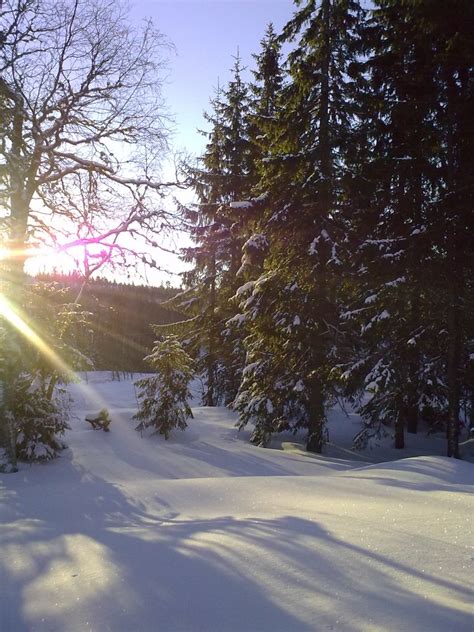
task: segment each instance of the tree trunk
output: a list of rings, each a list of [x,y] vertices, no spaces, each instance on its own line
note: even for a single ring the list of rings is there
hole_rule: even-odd
[[[306,451],[321,454],[325,441],[325,425],[324,402],[322,390],[320,384],[314,384],[309,387],[311,390],[309,410],[308,435],[306,445]]]
[[[474,388],[470,387],[469,406],[469,415],[468,419],[469,423],[469,436],[474,436]]]
[[[24,254],[27,232],[29,209],[29,200],[25,194],[24,166],[22,162],[24,113],[23,108],[23,100],[11,90],[9,86],[0,77],[0,93],[12,103],[12,116],[10,162],[8,166],[8,179],[11,192],[10,197],[9,238],[7,244],[11,254],[5,261],[0,274],[0,289],[5,298],[11,302],[13,306],[21,306],[24,287]],[[16,453],[16,432],[14,415],[12,411],[14,392],[12,391],[17,370],[14,359],[7,351],[4,361],[4,368],[3,375],[0,379],[0,471],[7,472],[17,472]],[[12,328],[7,323],[7,335],[14,336],[14,331],[8,332]]]
[[[215,321],[216,299],[216,264],[215,255],[213,252],[209,266],[210,285],[209,302],[208,344],[208,351],[206,365],[207,382],[204,400],[204,405],[209,406],[216,406],[215,389]]]
[[[407,406],[406,421],[406,429],[408,433],[413,434],[417,434],[419,413],[417,404],[413,397],[410,397],[410,401]]]
[[[420,311],[421,313],[420,296],[422,268],[421,263],[421,251],[416,241],[419,237],[415,235],[415,241],[411,242],[409,257],[410,272],[409,276],[410,280],[409,319],[410,335],[414,332],[419,330],[421,324]],[[412,434],[417,434],[419,417],[418,398],[420,391],[418,372],[421,362],[420,353],[417,343],[408,350],[408,381],[406,431]],[[415,145],[413,155],[417,171],[412,177],[411,186],[410,184],[413,209],[413,222],[418,229],[423,222],[422,217],[423,192],[420,162],[422,158],[419,153],[419,147]],[[420,130],[423,120],[419,115],[417,123]]]
[[[457,283],[453,283],[453,289],[449,306],[448,325],[448,365],[447,369],[448,393],[447,447],[447,457],[460,458],[459,453],[459,423],[460,401],[460,370],[461,348],[460,321],[459,306],[457,302],[458,294],[455,287]]]
[[[322,26],[322,47],[318,142],[318,160],[321,177],[318,193],[318,202],[313,222],[317,233],[322,230],[331,211],[332,201],[332,167],[333,159],[329,134],[330,116],[330,76],[331,42],[330,34],[331,28],[331,7],[330,0],[322,0],[321,6]],[[310,395],[308,429],[308,434],[306,446],[307,451],[321,454],[325,440],[325,424],[324,395],[322,385],[318,382],[310,385]],[[313,284],[313,300],[317,307],[319,324],[318,331],[311,344],[317,349],[323,349],[328,344],[321,333],[323,321],[328,317],[330,299],[326,266],[326,262],[329,257],[325,250],[328,246],[324,240],[321,245],[320,263]],[[313,370],[325,362],[324,353],[317,352],[313,354],[314,362]]]
[[[8,385],[0,382],[0,472],[5,473],[12,473],[17,471],[16,450],[16,436],[14,419],[10,409],[10,397]]]
[[[395,440],[394,447],[397,449],[405,449],[405,441],[404,432],[405,428],[404,417],[400,409],[397,418],[395,422]]]
[[[453,73],[449,72],[447,76],[448,96],[447,100],[448,116],[447,145],[447,188],[450,195],[450,207],[445,211],[448,219],[448,228],[446,238],[447,256],[446,260],[447,270],[446,278],[447,282],[448,306],[447,322],[448,328],[447,372],[448,406],[447,433],[447,457],[460,458],[459,451],[459,430],[461,375],[462,336],[461,309],[463,290],[463,268],[461,260],[463,243],[461,236],[463,230],[462,219],[462,202],[457,193],[458,183],[456,178],[462,179],[461,169],[459,163],[459,149],[460,139],[455,137],[457,126],[458,97],[456,84]]]

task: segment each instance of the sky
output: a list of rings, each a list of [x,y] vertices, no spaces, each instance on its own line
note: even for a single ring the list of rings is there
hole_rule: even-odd
[[[218,83],[225,86],[231,77],[230,70],[234,63],[234,58],[238,50],[249,79],[254,66],[252,54],[260,52],[260,44],[267,26],[271,21],[277,33],[292,16],[295,9],[294,0],[130,0],[130,13],[132,21],[137,27],[146,19],[151,18],[154,25],[173,46],[167,54],[169,65],[166,82],[163,87],[163,95],[167,109],[174,122],[171,143],[172,152],[200,155],[205,147],[205,139],[197,130],[208,129],[203,114],[209,107],[209,101],[214,95],[214,90]],[[181,279],[175,274],[169,275],[151,270],[144,276],[137,276],[134,282],[155,285],[168,281],[173,285],[180,285]],[[153,254],[159,265],[176,273],[182,272],[187,266],[177,257],[159,251]],[[164,161],[161,177],[166,183],[175,179],[174,164],[171,158]],[[190,203],[194,197],[192,191],[173,191],[167,203],[173,205],[172,196],[178,197],[182,203]],[[188,245],[189,241],[182,235],[177,235],[162,245],[174,249]],[[36,258],[27,265],[31,272],[50,268],[48,259]],[[126,274],[121,274],[119,270],[111,271],[102,270],[100,274],[123,281],[129,280]],[[67,270],[73,265],[65,255],[64,260],[56,263]]]
[[[260,44],[268,24],[272,22],[277,32],[292,18],[295,7],[293,0],[136,0],[130,4],[133,19],[140,23],[143,19],[151,18],[155,27],[162,33],[173,46],[169,54],[169,70],[163,94],[168,109],[174,120],[172,151],[200,155],[205,145],[205,139],[197,130],[208,129],[203,114],[208,108],[218,82],[224,86],[232,76],[230,70],[234,63],[234,58],[238,51],[250,78],[250,70],[254,67],[252,54],[260,52]],[[162,254],[159,258],[162,265],[178,272],[184,269],[184,264],[176,258]],[[145,280],[153,285],[168,279],[174,285],[178,278],[151,271]],[[192,201],[192,191],[173,191],[183,204]],[[173,180],[174,170],[172,161],[165,164],[163,175],[165,181]],[[173,247],[188,244],[182,235],[168,246]]]
[[[183,149],[196,154],[202,150],[204,141],[195,129],[206,127],[202,112],[208,109],[208,105],[218,81],[224,85],[230,78],[230,69],[234,62],[233,58],[238,50],[244,63],[249,69],[252,65],[252,53],[259,52],[261,40],[270,21],[278,31],[291,17],[295,8],[292,0],[136,0],[132,5],[133,16],[137,19],[151,17],[154,24],[174,45],[176,52],[170,54],[170,70],[164,94],[169,109],[175,120],[174,147],[178,150]]]

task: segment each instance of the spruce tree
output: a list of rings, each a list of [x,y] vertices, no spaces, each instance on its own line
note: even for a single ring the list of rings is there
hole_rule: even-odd
[[[430,120],[430,101],[434,95],[433,73],[416,37],[417,25],[409,11],[401,12],[390,2],[374,10],[365,32],[368,56],[363,65],[369,77],[365,94],[360,95],[364,103],[363,126],[368,142],[365,154],[366,164],[361,166],[354,181],[366,192],[366,204],[353,206],[352,232],[360,238],[353,262],[357,291],[353,298],[356,308],[346,312],[347,319],[356,316],[362,341],[356,363],[356,373],[363,378],[361,388],[372,393],[371,400],[360,409],[369,426],[394,423],[396,448],[404,448],[404,428],[416,433],[422,399],[423,317],[425,293],[421,285],[422,262],[428,257],[428,243],[424,236],[426,228],[426,202],[431,186],[432,172],[430,148],[433,142],[433,132]],[[423,96],[419,90],[419,76],[425,77]]]
[[[287,427],[304,427],[308,430],[307,450],[321,452],[325,439],[325,413],[332,396],[331,369],[337,319],[336,300],[340,248],[345,236],[344,228],[339,219],[338,198],[344,153],[351,121],[353,105],[350,96],[350,79],[346,71],[356,52],[357,30],[360,8],[357,2],[323,1],[319,7],[315,2],[299,2],[299,9],[283,31],[281,42],[296,43],[288,59],[289,80],[282,87],[275,119],[266,129],[267,155],[263,157],[262,179],[258,186],[265,195],[263,204],[269,211],[264,214],[262,243],[268,248],[262,274],[250,288],[251,294],[242,302],[243,316],[251,331],[247,340],[250,366],[254,365],[255,349],[265,349],[265,339],[270,340],[269,329],[278,338],[277,343],[270,345],[275,354],[272,364],[272,378],[262,379],[262,374],[270,365],[262,357],[259,371],[251,385],[246,378],[236,401],[243,425],[249,420],[243,412],[251,393],[259,392],[260,402],[275,399],[266,389],[277,383],[281,391],[277,399],[288,402],[283,414]],[[275,417],[274,432],[283,428],[279,412]],[[271,427],[270,412],[264,424],[266,435]],[[285,370],[291,366],[292,379],[286,379]],[[255,371],[245,368],[243,373],[249,377]]]
[[[64,446],[61,438],[68,426],[69,410],[69,399],[65,384],[75,379],[75,371],[90,369],[92,364],[88,358],[76,348],[75,343],[80,330],[88,326],[87,315],[79,305],[65,301],[66,292],[53,283],[31,282],[23,297],[25,312],[22,316],[22,335],[4,319],[0,326],[0,375],[6,386],[3,390],[4,405],[8,414],[9,428],[10,462],[15,464],[15,458],[25,461],[48,460],[54,458]],[[40,344],[33,343],[40,340]]]
[[[152,353],[144,359],[154,371],[155,375],[141,379],[135,382],[138,392],[139,411],[132,418],[139,422],[135,429],[142,432],[148,428],[153,428],[155,432],[164,435],[167,440],[175,427],[184,430],[187,426],[187,420],[193,417],[188,401],[191,396],[189,389],[189,384],[194,374],[193,361],[183,348],[176,336],[168,336],[164,340],[155,342]]]
[[[203,403],[210,406],[230,402],[237,389],[242,362],[239,337],[235,338],[225,324],[233,312],[228,300],[238,285],[236,276],[240,265],[243,229],[246,221],[244,206],[240,202],[248,197],[251,185],[251,159],[247,125],[248,90],[241,77],[242,69],[238,55],[233,68],[231,81],[225,89],[219,89],[211,102],[212,112],[204,116],[211,127],[208,144],[196,167],[187,169],[191,183],[197,194],[198,203],[195,208],[183,209],[195,244],[184,251],[185,259],[194,263],[194,268],[184,276],[185,291],[173,301],[173,305],[182,310],[188,318],[172,328],[186,343],[186,348],[198,364],[198,371],[203,375],[205,383]]]
[[[473,206],[474,200],[474,156],[472,150],[472,139],[474,135],[474,121],[472,115],[474,107],[474,41],[472,28],[474,23],[474,6],[465,0],[457,0],[449,6],[441,5],[432,11],[424,7],[423,16],[426,36],[431,45],[430,50],[436,65],[441,107],[436,110],[436,125],[441,134],[436,164],[440,166],[439,172],[440,178],[438,194],[433,205],[431,227],[436,238],[435,245],[438,257],[442,257],[441,287],[445,301],[445,319],[437,333],[444,342],[446,362],[447,407],[447,455],[459,458],[460,411],[463,396],[472,399],[472,386],[467,379],[472,368],[473,306],[474,249],[472,237],[474,226]],[[420,7],[415,6],[415,10],[421,12]]]
[[[446,31],[441,21],[447,17],[425,2],[407,2],[402,13],[396,1],[377,2],[366,31],[367,55],[362,65],[369,79],[361,99],[365,106],[362,124],[367,140],[364,163],[360,162],[352,185],[364,192],[352,199],[351,240],[355,253],[352,264],[355,291],[345,313],[347,320],[359,325],[353,332],[355,360],[346,374],[353,387],[359,385],[361,395],[368,389],[373,395],[360,409],[367,422],[366,437],[383,424],[395,427],[395,447],[404,447],[404,431],[416,432],[419,418],[425,418],[433,429],[449,416],[448,428],[458,428],[459,409],[462,363],[466,357],[466,311],[461,308],[466,271],[471,265],[467,248],[468,216],[454,199],[450,199],[449,219],[440,202],[448,197],[449,145],[448,86],[444,54]],[[448,253],[453,241],[449,236],[454,224],[457,243],[451,264]],[[454,152],[459,151],[462,141],[458,136],[451,146]],[[469,55],[459,55],[455,57],[466,65]],[[455,19],[454,32],[462,31],[462,26]],[[454,438],[450,454],[457,454]],[[459,111],[455,117],[457,126],[462,117]],[[469,123],[463,133],[469,134]],[[469,170],[469,159],[463,165]],[[456,270],[456,281],[450,272]],[[450,296],[451,302],[440,298]],[[463,99],[469,99],[467,90]]]

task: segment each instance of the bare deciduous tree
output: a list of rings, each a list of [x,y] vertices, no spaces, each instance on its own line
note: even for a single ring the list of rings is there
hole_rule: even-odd
[[[0,58],[0,89],[3,118],[0,160],[2,175],[1,201],[8,226],[8,237],[12,246],[22,249],[31,236],[38,238],[60,219],[59,225],[76,225],[85,219],[79,204],[64,205],[64,201],[79,194],[79,179],[86,174],[93,175],[96,197],[110,198],[120,196],[124,216],[138,221],[142,213],[150,218],[149,192],[164,187],[156,181],[156,170],[160,157],[166,149],[167,133],[161,91],[167,41],[147,22],[140,31],[130,26],[130,18],[120,2],[108,0],[9,0],[4,2],[0,18],[0,28],[3,34]]]
[[[44,242],[64,249],[67,245],[102,244],[89,267],[89,273],[110,259],[117,250],[123,255],[136,249],[134,245],[126,247],[118,239],[123,233],[136,231],[149,240],[151,233],[167,225],[169,218],[159,206],[164,185],[157,177],[160,160],[167,148],[167,118],[161,91],[169,45],[150,22],[134,28],[124,3],[114,0],[4,0],[0,5],[0,239],[7,248],[8,257],[3,262],[3,293],[21,297],[23,263],[29,246]],[[4,420],[8,417],[9,384],[0,376]]]

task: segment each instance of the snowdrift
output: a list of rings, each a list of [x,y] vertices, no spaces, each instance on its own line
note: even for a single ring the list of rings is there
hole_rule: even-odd
[[[40,466],[23,466],[19,473],[0,478],[0,587],[0,629],[4,632],[49,631],[241,631],[397,630],[464,631],[472,630],[470,550],[473,509],[472,497],[473,465],[440,457],[416,457],[376,465],[338,458],[317,457],[296,451],[264,450],[252,446],[233,428],[234,416],[224,409],[194,408],[195,419],[185,433],[176,433],[167,443],[161,437],[140,437],[129,420],[137,408],[131,382],[111,382],[94,375],[88,384],[71,386],[77,416],[66,439],[69,448],[58,461]],[[87,411],[107,405],[112,417],[111,433],[95,432],[83,420]]]

